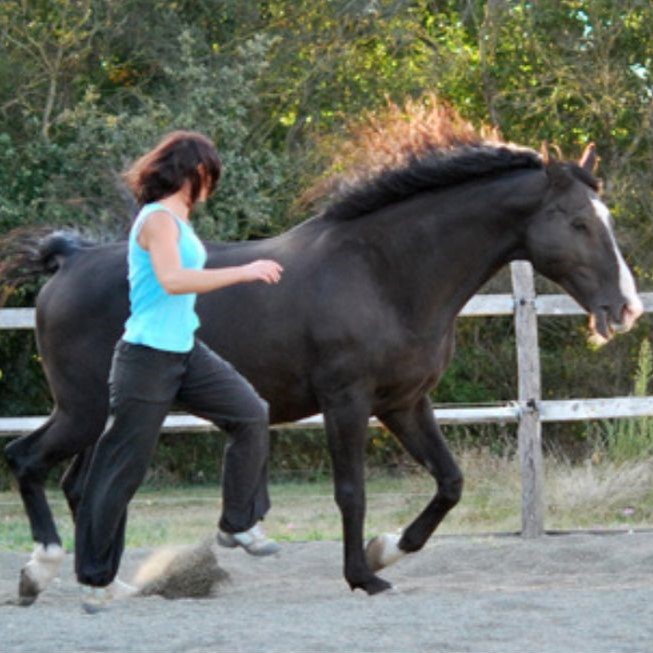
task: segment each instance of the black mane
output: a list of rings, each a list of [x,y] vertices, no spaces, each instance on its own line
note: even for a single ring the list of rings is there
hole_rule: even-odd
[[[327,204],[321,214],[324,219],[342,221],[351,220],[411,196],[421,191],[442,189],[476,179],[498,175],[515,170],[541,169],[545,166],[540,155],[533,150],[505,145],[494,145],[483,144],[461,146],[451,150],[433,150],[419,158],[414,157],[403,167],[383,171],[372,177],[338,191]]]

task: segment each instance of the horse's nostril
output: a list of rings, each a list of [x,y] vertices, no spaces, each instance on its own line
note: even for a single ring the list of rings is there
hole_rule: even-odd
[[[607,320],[613,321],[616,319],[620,319],[621,313],[619,315],[615,315],[611,309],[610,305],[599,305],[599,311],[604,314]]]
[[[622,320],[627,326],[632,326],[643,313],[643,307],[641,302],[637,304],[628,303],[624,304],[621,314]]]

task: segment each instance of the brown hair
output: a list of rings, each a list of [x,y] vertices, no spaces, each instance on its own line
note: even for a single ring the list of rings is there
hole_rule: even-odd
[[[197,200],[204,185],[208,183],[209,195],[213,192],[218,183],[221,173],[221,161],[214,145],[210,139],[197,132],[179,130],[169,134],[153,149],[138,159],[124,175],[125,180],[140,205],[159,200],[178,191],[186,182],[190,182],[190,206],[194,205]]]

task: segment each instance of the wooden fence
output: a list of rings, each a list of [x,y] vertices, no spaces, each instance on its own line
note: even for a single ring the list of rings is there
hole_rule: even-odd
[[[653,416],[653,397],[619,397],[595,399],[542,400],[537,316],[584,315],[583,309],[567,295],[536,295],[532,267],[528,262],[519,261],[511,264],[513,294],[476,294],[461,311],[461,316],[514,316],[517,349],[518,399],[499,406],[445,407],[436,409],[437,420],[443,424],[496,423],[518,423],[518,444],[522,481],[522,536],[532,538],[544,533],[544,490],[541,430],[542,422],[579,421],[612,418],[627,418]],[[46,417],[0,417],[0,437],[8,437],[31,432],[44,422]],[[34,309],[1,309],[0,314],[0,329],[33,329],[35,324]],[[188,415],[169,415],[163,426],[164,431],[180,432],[203,431],[215,428],[210,422]],[[290,428],[320,427],[324,424],[320,414],[286,426]],[[642,293],[645,312],[653,312],[653,293]]]

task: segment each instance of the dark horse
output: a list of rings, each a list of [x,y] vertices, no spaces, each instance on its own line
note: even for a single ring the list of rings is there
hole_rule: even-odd
[[[429,396],[452,357],[455,319],[462,307],[499,268],[516,259],[530,260],[537,271],[560,285],[591,314],[591,328],[605,339],[632,326],[642,310],[632,277],[617,247],[608,210],[598,197],[592,148],[579,163],[553,161],[533,150],[479,140],[475,143],[456,143],[410,155],[400,165],[387,167],[342,191],[319,214],[277,237],[254,242],[208,245],[210,267],[237,265],[260,257],[278,260],[286,270],[279,286],[240,285],[202,296],[197,303],[202,325],[199,336],[249,378],[271,407],[271,423],[289,422],[322,412],[333,466],[336,501],[342,515],[344,534],[344,575],[350,586],[374,594],[391,586],[374,572],[407,553],[421,549],[449,510],[460,500],[464,480],[435,421]],[[7,445],[6,454],[19,485],[37,548],[22,571],[20,589],[25,604],[31,602],[56,572],[62,555],[59,537],[42,486],[53,464],[74,457],[61,485],[74,515],[89,455],[108,418],[107,378],[112,352],[128,313],[125,243],[86,247],[63,233],[43,241],[40,260],[44,268],[57,271],[40,292],[37,303],[37,340],[55,403],[53,414],[40,429]],[[363,532],[365,510],[364,456],[368,419],[374,414],[436,480],[435,494],[419,516],[399,536],[381,535],[365,548]]]

